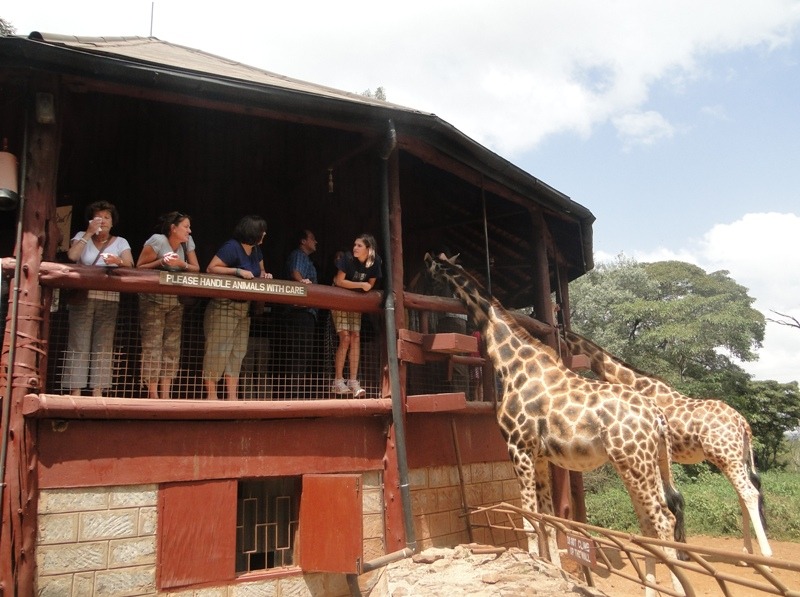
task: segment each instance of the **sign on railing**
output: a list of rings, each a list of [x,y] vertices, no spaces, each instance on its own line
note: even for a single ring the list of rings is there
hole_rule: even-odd
[[[256,292],[271,295],[294,296],[307,296],[306,284],[290,281],[261,278],[247,279],[210,274],[161,271],[159,279],[159,283],[163,285],[178,286],[197,288],[226,290],[251,293]]]
[[[596,549],[593,541],[584,536],[573,533],[566,533],[567,551],[567,555],[581,564],[592,567],[596,567]]]

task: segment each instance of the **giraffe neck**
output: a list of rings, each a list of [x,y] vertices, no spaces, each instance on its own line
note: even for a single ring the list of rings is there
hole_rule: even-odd
[[[567,330],[563,336],[572,354],[583,354],[589,357],[592,371],[606,381],[634,386],[637,380],[644,377],[596,344],[588,339],[574,332]]]
[[[461,268],[446,262],[432,261],[429,265],[432,275],[446,281],[460,300],[464,303],[470,316],[481,331],[487,344],[487,351],[498,374],[507,379],[521,365],[525,364],[530,372],[532,367],[543,369],[558,365],[558,359],[555,352],[519,326],[497,300],[487,294],[479,282]],[[530,357],[541,352],[544,358],[533,363]]]

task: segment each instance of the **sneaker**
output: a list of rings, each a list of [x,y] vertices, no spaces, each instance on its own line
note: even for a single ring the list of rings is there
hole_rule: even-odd
[[[347,394],[351,391],[347,384],[346,384],[344,379],[340,378],[339,379],[335,379],[333,384],[330,390],[335,394]]]
[[[366,395],[366,391],[361,387],[358,380],[351,379],[347,381],[347,386],[353,393],[356,398],[360,397],[364,397]]]

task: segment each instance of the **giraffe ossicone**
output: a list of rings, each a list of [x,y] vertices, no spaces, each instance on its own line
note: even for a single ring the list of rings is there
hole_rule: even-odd
[[[523,510],[553,515],[549,462],[573,471],[589,471],[609,461],[622,480],[633,503],[643,535],[670,542],[683,536],[681,497],[672,480],[670,439],[665,417],[650,400],[628,387],[587,379],[566,368],[553,350],[520,327],[498,301],[489,295],[476,279],[459,266],[428,254],[425,258],[426,267],[432,276],[448,283],[456,295],[464,304],[483,335],[487,353],[502,384],[502,397],[498,404],[496,416],[520,485]],[[559,566],[560,560],[553,533],[545,531],[551,561]],[[655,563],[650,557],[646,563],[648,580],[655,579]],[[671,580],[676,593],[685,594],[674,573]],[[538,555],[536,538],[529,540],[529,552]],[[666,556],[676,558],[676,549],[664,547]],[[648,588],[645,594],[654,595],[655,590]]]

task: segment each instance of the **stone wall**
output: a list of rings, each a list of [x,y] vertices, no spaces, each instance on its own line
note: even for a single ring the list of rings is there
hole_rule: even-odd
[[[470,542],[467,527],[467,521],[463,514],[462,493],[457,466],[440,466],[410,470],[410,489],[417,544],[419,550],[435,547],[450,547]],[[521,504],[519,486],[509,461],[498,462],[476,463],[463,466],[464,490],[467,507],[472,508],[506,502],[517,506]],[[519,539],[514,532],[487,528],[486,517],[472,517],[473,542],[502,546],[520,546]]]
[[[134,595],[155,595],[156,545],[156,512],[157,490],[155,484],[147,486],[44,490],[40,493],[38,509],[37,568],[39,597]]]
[[[106,597],[153,596],[161,594],[156,590],[157,485],[142,486],[44,490],[40,493],[37,548],[37,581],[39,597]],[[345,575],[329,574],[296,575],[237,582],[233,584],[173,591],[169,595],[179,597],[243,597],[253,595],[289,595],[303,597],[314,595],[350,596]],[[362,474],[363,532],[363,551],[365,562],[385,554],[382,475],[378,471]]]

